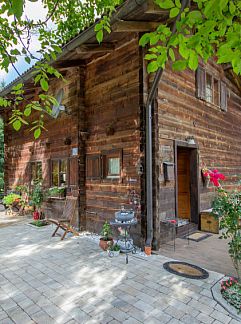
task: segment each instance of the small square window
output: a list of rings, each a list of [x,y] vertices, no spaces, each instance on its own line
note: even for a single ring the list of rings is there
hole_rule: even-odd
[[[107,177],[119,177],[120,175],[120,157],[111,157],[109,158],[108,159],[108,164]]]
[[[206,74],[206,89],[205,87],[206,100],[211,103],[213,102],[213,89],[212,76],[207,73]]]
[[[121,177],[122,161],[122,150],[117,150],[119,149],[115,150],[114,150],[106,152],[102,152],[102,158],[103,174],[103,178],[106,179],[118,179]]]

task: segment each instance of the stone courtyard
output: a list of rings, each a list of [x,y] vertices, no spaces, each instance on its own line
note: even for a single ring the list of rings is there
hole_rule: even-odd
[[[51,238],[53,227],[49,226],[37,230],[22,223],[0,228],[0,324],[7,324],[14,323],[19,324],[38,323],[42,324],[55,323],[90,323],[127,323],[131,324],[140,323],[153,324],[157,323],[170,324],[187,323],[194,324],[198,323],[211,324],[239,324],[236,320],[231,318],[225,310],[214,301],[210,289],[223,275],[215,272],[210,272],[209,278],[204,280],[187,279],[170,274],[163,269],[162,264],[170,259],[160,255],[153,255],[147,258],[140,254],[129,256],[129,264],[125,265],[125,256],[110,258],[100,249],[95,241],[85,236],[75,237],[68,236],[63,242],[59,237]]]

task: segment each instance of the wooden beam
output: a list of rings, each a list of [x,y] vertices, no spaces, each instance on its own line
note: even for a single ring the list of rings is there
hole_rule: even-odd
[[[155,4],[153,0],[147,0],[146,3],[145,13],[152,14],[163,14],[168,15],[169,11],[167,10],[162,9],[156,4]]]
[[[54,67],[59,68],[66,68],[80,66],[85,64],[85,60],[75,59],[77,60],[71,60],[57,61],[54,65]]]
[[[115,32],[143,32],[152,31],[156,29],[160,24],[159,22],[145,21],[125,21],[121,20],[117,22],[112,26],[112,30]]]
[[[81,54],[97,53],[108,52],[106,53],[111,52],[115,49],[115,45],[112,43],[103,43],[99,44],[85,44],[77,48],[76,49],[76,53]]]

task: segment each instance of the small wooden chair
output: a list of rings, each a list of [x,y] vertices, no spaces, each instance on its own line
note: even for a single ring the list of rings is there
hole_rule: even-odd
[[[75,211],[78,197],[67,196],[66,199],[63,212],[62,217],[61,219],[47,219],[47,221],[52,223],[56,225],[57,226],[55,230],[52,235],[53,238],[56,235],[61,235],[57,233],[60,227],[63,231],[64,229],[64,234],[62,235],[61,240],[63,240],[68,232],[72,233],[76,236],[80,235],[79,234],[73,227],[73,222],[75,215]]]

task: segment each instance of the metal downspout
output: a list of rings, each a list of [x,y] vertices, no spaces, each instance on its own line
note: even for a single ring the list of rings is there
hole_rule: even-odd
[[[151,247],[153,239],[153,178],[152,161],[153,157],[152,146],[152,108],[154,103],[154,99],[157,88],[164,71],[161,67],[156,74],[150,90],[148,96],[146,104],[146,180],[147,214],[147,236],[145,245]],[[176,31],[176,23],[180,18],[181,14],[186,7],[190,5],[190,0],[183,0],[181,8],[179,14],[176,18],[172,28],[172,36]]]

